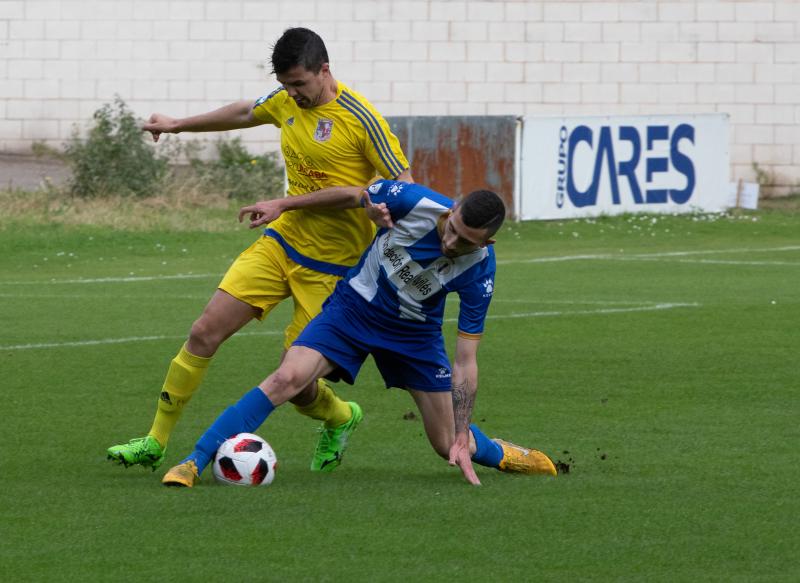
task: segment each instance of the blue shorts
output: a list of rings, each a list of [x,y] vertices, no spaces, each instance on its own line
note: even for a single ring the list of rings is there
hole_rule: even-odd
[[[451,391],[451,370],[441,331],[415,330],[403,327],[400,321],[395,329],[387,329],[382,324],[367,320],[363,315],[369,313],[369,306],[365,301],[362,306],[350,305],[334,292],[321,313],[308,324],[293,344],[315,349],[338,367],[327,378],[334,381],[342,380],[352,385],[368,354],[372,354],[378,369],[387,387],[396,387],[430,392]]]

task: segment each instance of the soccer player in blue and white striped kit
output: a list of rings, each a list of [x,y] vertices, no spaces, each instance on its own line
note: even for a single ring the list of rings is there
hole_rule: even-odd
[[[418,405],[430,443],[438,454],[460,468],[469,483],[480,484],[471,462],[510,472],[556,476],[557,470],[544,453],[488,437],[470,421],[478,382],[477,352],[494,286],[495,262],[492,237],[502,224],[506,209],[497,194],[486,190],[474,191],[458,203],[422,185],[381,179],[367,188],[339,187],[328,189],[351,194],[353,206],[364,205],[370,218],[383,225],[358,263],[338,284],[319,315],[310,322],[290,348],[279,368],[221,415],[198,441],[193,452],[164,475],[163,484],[192,487],[223,441],[238,433],[255,431],[276,407],[299,395],[314,379],[322,377],[353,383],[366,357],[371,353],[387,387],[406,389]],[[451,369],[441,332],[446,295],[454,291],[460,298],[456,352]],[[258,223],[258,211],[251,218]]]

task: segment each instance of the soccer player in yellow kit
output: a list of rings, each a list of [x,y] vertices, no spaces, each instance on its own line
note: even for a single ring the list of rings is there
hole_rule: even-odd
[[[178,120],[155,113],[143,127],[157,141],[162,133],[221,131],[271,124],[281,128],[281,146],[289,182],[288,197],[260,202],[241,210],[240,219],[249,212],[252,226],[267,224],[264,234],[234,261],[198,320],[193,323],[189,337],[171,363],[159,397],[155,418],[148,435],[108,449],[108,458],[127,467],[136,464],[155,469],[161,464],[170,436],[184,408],[200,384],[219,345],[254,318],[262,320],[281,300],[294,298],[294,317],[285,332],[284,349],[288,349],[307,323],[320,312],[322,304],[342,276],[356,263],[375,233],[363,210],[349,208],[349,197],[332,192],[315,192],[330,186],[367,184],[375,175],[412,182],[408,161],[384,119],[364,97],[333,78],[324,42],[316,33],[301,27],[286,30],[272,50],[272,67],[281,87],[255,101],[239,101],[204,114]],[[324,422],[310,469],[329,472],[339,465],[348,439],[364,416],[358,404],[341,400],[325,382],[320,380],[307,386],[292,402],[300,413]]]

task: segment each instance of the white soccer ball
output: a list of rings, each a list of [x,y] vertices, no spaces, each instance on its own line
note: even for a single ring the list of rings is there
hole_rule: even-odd
[[[257,435],[249,433],[241,433],[228,439],[218,448],[213,465],[213,474],[218,482],[230,485],[253,486],[265,486],[271,484],[275,476],[275,470],[277,463],[277,458],[274,451],[267,441]]]

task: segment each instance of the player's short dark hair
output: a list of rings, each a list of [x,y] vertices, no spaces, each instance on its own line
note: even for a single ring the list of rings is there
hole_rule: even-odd
[[[489,237],[494,235],[503,223],[506,212],[504,203],[496,193],[488,190],[476,190],[467,195],[459,204],[461,211],[461,217],[465,225],[471,228],[487,229]]]
[[[285,30],[273,47],[271,62],[274,74],[282,74],[294,67],[299,65],[314,73],[318,73],[324,63],[329,63],[328,53],[322,38],[314,32],[306,28],[296,27]]]

